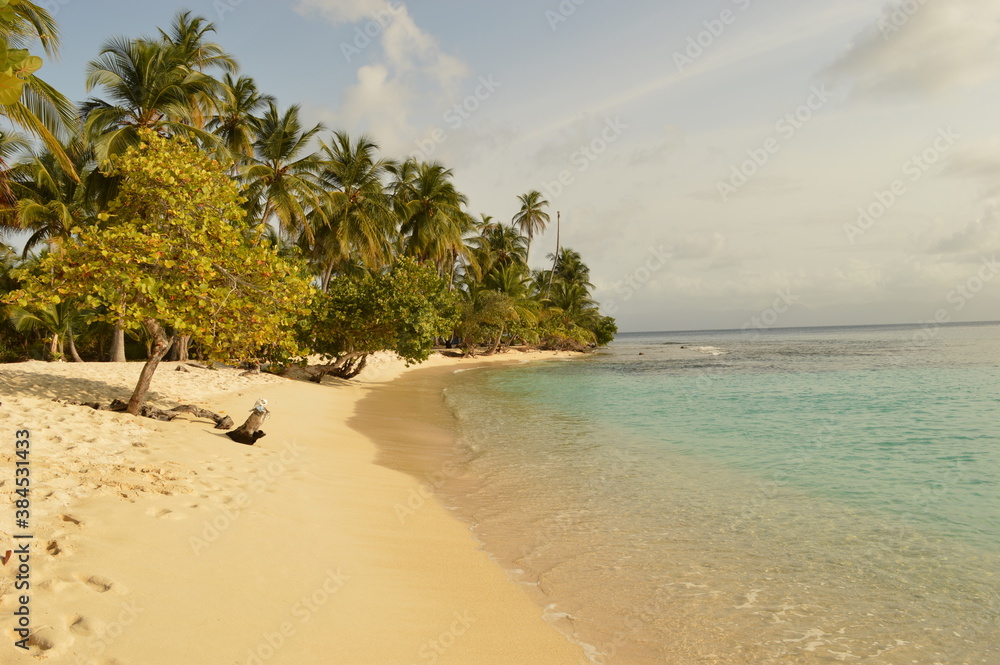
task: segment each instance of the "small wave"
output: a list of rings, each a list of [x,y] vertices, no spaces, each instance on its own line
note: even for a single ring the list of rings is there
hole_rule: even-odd
[[[695,350],[701,353],[714,356],[727,355],[728,351],[723,350],[713,346],[702,346],[700,347],[695,347]]]
[[[464,368],[453,370],[453,374],[459,374],[461,373],[474,371],[479,370],[484,368],[482,367],[474,367],[470,368]]]

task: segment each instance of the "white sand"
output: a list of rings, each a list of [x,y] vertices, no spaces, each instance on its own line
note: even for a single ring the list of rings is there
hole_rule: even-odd
[[[263,375],[240,378],[238,369],[174,371],[177,363],[163,363],[154,378],[149,402],[162,407],[192,402],[242,421],[257,398],[266,397],[273,414],[263,428],[270,434],[253,447],[234,444],[206,421],[191,417],[166,423],[54,403],[53,398],[108,401],[129,396],[141,364],[0,364],[0,556],[13,546],[15,430],[30,429],[32,443],[31,649],[15,648],[16,560],[0,569],[0,663],[94,663],[100,665],[346,664],[437,663],[445,664],[582,663],[582,653],[541,619],[541,610],[477,548],[469,532],[432,500],[401,524],[396,510],[418,486],[410,477],[374,464],[375,445],[345,425],[367,388],[364,381],[320,386]],[[379,356],[363,377],[367,382],[392,380],[404,371],[401,362]],[[431,365],[463,362],[435,357]]]

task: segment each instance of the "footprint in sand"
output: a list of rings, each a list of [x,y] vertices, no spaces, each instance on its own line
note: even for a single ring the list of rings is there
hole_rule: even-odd
[[[116,586],[114,581],[97,575],[93,575],[80,580],[82,582],[95,591],[99,593],[105,593],[111,590]]]
[[[71,646],[75,639],[65,631],[58,631],[48,627],[43,627],[36,630],[29,636],[28,643],[29,649],[38,649],[38,657],[45,658],[49,658],[54,656]]]
[[[47,543],[46,548],[46,552],[53,557],[63,555],[68,553],[60,544],[57,540],[52,540]]]
[[[74,615],[68,621],[69,627],[69,631],[82,637],[88,637],[94,634],[94,629],[89,619],[79,615]]]
[[[82,521],[72,516],[67,514],[63,514],[60,518],[62,521],[71,523],[78,526],[82,526]]]
[[[188,517],[182,513],[178,513],[168,509],[163,509],[151,508],[146,511],[147,516],[161,519],[178,520],[182,520]]]

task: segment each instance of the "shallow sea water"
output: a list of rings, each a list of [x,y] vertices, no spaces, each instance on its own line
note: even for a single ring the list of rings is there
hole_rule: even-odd
[[[610,349],[582,360],[460,372],[449,385],[444,400],[457,418],[458,444],[450,459],[463,469],[461,480],[441,486],[443,497],[466,520],[487,551],[546,608],[546,617],[586,649],[593,662],[644,665],[814,663],[996,665],[1000,653],[1000,325],[968,325],[923,330],[907,326],[731,332],[671,333],[621,336]]]

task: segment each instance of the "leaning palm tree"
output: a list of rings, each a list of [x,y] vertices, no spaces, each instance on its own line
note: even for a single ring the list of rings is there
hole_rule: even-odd
[[[311,243],[314,237],[313,228],[326,219],[322,207],[324,203],[325,193],[320,182],[320,175],[325,165],[322,157],[311,149],[312,140],[324,129],[322,123],[305,130],[300,119],[300,107],[295,104],[282,114],[274,102],[270,101],[267,109],[261,118],[258,138],[254,143],[254,155],[241,170],[240,176],[245,184],[244,194],[247,198],[248,220],[262,233],[272,218],[276,218],[280,230],[288,238],[297,239],[303,236]]]
[[[530,255],[530,246],[536,232],[544,231],[550,220],[550,215],[544,210],[549,203],[538,190],[533,190],[518,197],[521,207],[519,211],[512,219],[512,223],[518,227],[527,239],[527,254]]]
[[[321,152],[325,163],[320,179],[327,192],[327,199],[323,204],[324,218],[315,230],[314,258],[321,264],[321,286],[325,290],[337,266],[349,263],[354,255],[363,264],[373,269],[381,268],[389,262],[391,251],[390,237],[394,232],[397,219],[390,199],[384,187],[384,180],[393,162],[377,155],[379,146],[364,134],[354,142],[346,132],[336,132],[331,143],[321,142]]]
[[[29,53],[26,48],[39,41],[48,57],[56,57],[59,46],[59,33],[51,12],[29,0],[19,0],[15,2],[5,2],[0,13],[0,52],[5,62],[0,77],[3,81],[0,97],[0,114],[14,126],[40,138],[67,170],[71,171],[71,163],[67,155],[61,151],[58,137],[75,125],[75,108],[69,100],[34,74],[43,64],[40,58]]]
[[[202,112],[198,101],[213,97],[219,83],[210,76],[187,66],[184,60],[186,55],[180,46],[161,40],[115,37],[106,42],[98,58],[88,64],[86,87],[88,92],[101,87],[105,98],[91,98],[81,105],[85,137],[94,143],[99,161],[124,152],[127,148],[138,144],[140,129],[151,129],[164,136],[184,135],[211,147],[219,142],[214,135],[197,127],[197,119]]]

